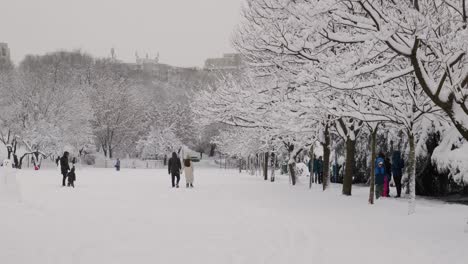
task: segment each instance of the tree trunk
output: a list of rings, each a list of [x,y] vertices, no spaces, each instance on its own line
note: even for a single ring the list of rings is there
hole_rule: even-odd
[[[107,147],[104,145],[100,146],[102,147],[103,153],[106,158],[108,157],[107,154]]]
[[[264,180],[268,180],[268,170],[269,156],[269,152],[265,152],[264,159]]]
[[[354,163],[355,145],[356,141],[352,140],[348,137],[347,136],[346,143],[346,162],[345,173],[343,181],[343,185],[342,194],[350,196],[352,193],[352,180]]]
[[[295,165],[295,163],[291,163],[289,164],[288,164],[290,176],[292,186],[293,185],[297,184],[296,183]]]
[[[371,131],[371,152],[370,181],[370,185],[369,202],[370,204],[374,204],[375,190],[375,169],[376,151],[376,147],[377,133],[378,127],[377,127]]]
[[[415,191],[416,183],[416,168],[415,163],[416,165],[415,145],[414,136],[412,132],[413,131],[408,131],[408,135],[410,148],[409,159],[408,174],[409,186],[410,198],[409,203],[408,214],[412,214],[415,213],[415,201],[416,195]]]
[[[324,191],[328,188],[330,176],[330,169],[329,171],[330,165],[330,153],[331,155],[330,146],[331,142],[330,136],[329,127],[330,126],[326,125],[324,133],[325,141],[323,145],[324,152],[323,163],[323,180],[322,178],[323,184],[323,189]]]

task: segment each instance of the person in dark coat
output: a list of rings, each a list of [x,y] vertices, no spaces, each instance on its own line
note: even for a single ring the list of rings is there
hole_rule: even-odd
[[[381,195],[382,197],[384,184],[385,170],[385,161],[384,156],[381,152],[377,158],[375,162],[375,191],[376,199],[379,199]]]
[[[402,186],[401,182],[402,178],[402,174],[404,166],[404,161],[401,157],[401,152],[399,151],[394,151],[392,157],[392,169],[393,177],[397,191],[397,196],[395,197],[401,197],[401,190]]]
[[[385,197],[389,197],[390,195],[390,184],[391,178],[392,166],[389,158],[387,157],[385,157],[385,163],[384,161],[385,168],[385,172],[384,187],[384,191],[383,196]]]
[[[172,182],[172,187],[174,187],[179,188],[180,174],[182,168],[180,160],[175,152],[174,153],[173,151],[172,156],[169,160],[168,165],[168,172],[171,176]]]
[[[319,159],[314,159],[314,165],[313,169],[315,177],[315,183],[322,184],[323,170],[323,163],[322,158],[320,155]]]
[[[75,168],[76,158],[73,158],[72,161],[72,166],[69,172],[68,173],[67,178],[68,176],[68,185],[70,188],[70,186],[74,188],[74,183],[76,179]]]
[[[121,159],[117,158],[115,165],[116,170],[119,171],[120,171],[120,160]]]
[[[63,186],[65,186],[65,182],[67,178],[67,175],[70,169],[69,165],[68,156],[69,158],[69,154],[66,150],[60,160],[61,172],[63,176],[62,185]]]

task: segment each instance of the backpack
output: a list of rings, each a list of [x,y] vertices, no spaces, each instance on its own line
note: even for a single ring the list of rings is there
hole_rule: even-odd
[[[184,159],[184,166],[186,167],[190,167],[191,165],[191,160],[189,159]]]

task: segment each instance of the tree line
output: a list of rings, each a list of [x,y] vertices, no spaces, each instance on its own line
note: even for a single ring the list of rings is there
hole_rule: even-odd
[[[285,160],[294,165],[298,153],[306,149],[312,157],[316,147],[322,148],[324,167],[323,190],[327,189],[332,151],[341,145],[345,149],[344,162],[343,194],[351,196],[356,160],[356,151],[366,147],[369,180],[373,187],[375,154],[384,147],[376,143],[382,135],[393,150],[402,150],[407,160],[406,174],[410,196],[410,205],[414,205],[416,192],[417,160],[419,156],[430,155],[430,163],[435,163],[437,171],[449,174],[452,180],[464,185],[468,177],[468,164],[463,159],[468,137],[468,64],[467,56],[468,48],[467,9],[465,0],[403,0],[381,1],[302,0],[296,1],[270,0],[251,0],[242,9],[242,21],[234,32],[233,45],[242,54],[247,65],[241,78],[226,79],[211,90],[198,95],[193,109],[207,123],[214,121],[230,126],[217,139],[218,147],[227,154],[245,158],[258,153],[287,153]],[[435,134],[440,135],[439,146],[428,153],[427,141]],[[368,202],[373,203],[374,190],[371,186]]]

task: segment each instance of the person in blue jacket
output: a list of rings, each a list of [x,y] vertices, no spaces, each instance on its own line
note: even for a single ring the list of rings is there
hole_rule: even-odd
[[[385,163],[384,154],[380,153],[375,162],[375,191],[376,199],[379,199],[381,195],[382,197],[384,184],[385,170]]]

